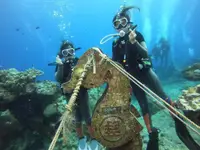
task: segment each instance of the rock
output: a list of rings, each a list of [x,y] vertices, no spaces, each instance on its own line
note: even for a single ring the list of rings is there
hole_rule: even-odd
[[[26,85],[25,89],[25,93],[29,93],[28,94],[32,93],[36,91],[36,88],[35,83],[30,83]]]
[[[198,86],[188,88],[188,90],[185,90],[183,91],[181,96],[180,96],[177,104],[178,104],[179,109],[183,110],[188,117],[196,123],[200,124],[200,85],[196,85]]]
[[[197,88],[196,91],[198,93],[200,93],[200,84],[195,87]]]
[[[196,75],[200,75],[200,69],[196,69],[195,71],[194,69],[194,74]]]
[[[190,101],[191,100],[195,99],[196,98],[200,97],[200,94],[198,93],[193,93],[185,95],[185,98]]]
[[[15,95],[9,91],[5,89],[2,87],[0,87],[0,102],[4,102],[8,103],[13,101],[16,97],[16,95]]]
[[[2,112],[0,116],[0,138],[6,136],[10,134],[12,134],[16,131],[20,131],[22,128],[20,124],[16,119],[10,112],[11,111],[7,110],[3,112]]]
[[[38,95],[54,95],[60,91],[60,89],[58,88],[56,83],[49,81],[44,81],[36,83],[35,87],[36,85],[36,91]]]
[[[188,67],[182,71],[183,77],[184,77],[189,80],[198,81],[200,80],[200,63],[197,63],[193,64],[194,65]]]
[[[184,95],[187,94],[187,90],[182,90],[182,94]]]
[[[53,115],[58,113],[58,108],[56,107],[59,107],[55,104],[50,104],[45,108],[43,113],[45,117],[49,117]]]

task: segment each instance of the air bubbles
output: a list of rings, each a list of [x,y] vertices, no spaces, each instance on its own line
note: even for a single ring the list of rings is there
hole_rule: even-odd
[[[60,22],[58,25],[60,31],[66,30],[66,24],[64,22]]]

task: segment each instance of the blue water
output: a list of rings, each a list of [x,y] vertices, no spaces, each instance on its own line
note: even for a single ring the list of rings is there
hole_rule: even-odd
[[[31,67],[34,67],[45,72],[41,79],[47,79],[54,80],[54,67],[48,67],[47,64],[55,60],[55,57],[60,45],[60,42],[64,39],[69,39],[78,47],[82,47],[82,49],[76,53],[79,56],[85,52],[89,47],[97,46],[101,48],[107,55],[111,56],[111,44],[112,40],[103,45],[99,44],[101,38],[110,33],[116,33],[112,26],[112,18],[118,10],[119,6],[123,4],[124,0],[0,0],[0,69],[15,68],[19,70],[24,70]],[[200,5],[200,0],[127,0],[126,3],[140,7],[141,11],[134,11],[131,19],[138,25],[138,29],[144,36],[150,52],[154,44],[158,41],[161,36],[164,36],[168,38],[171,44],[172,54],[172,58],[177,67],[183,67],[189,61],[190,55],[188,49],[190,48],[194,49],[194,54],[197,59],[200,55],[199,49],[200,45],[199,40],[200,36],[199,32],[200,22],[198,20],[200,13],[199,7]],[[39,30],[35,28],[39,26]]]

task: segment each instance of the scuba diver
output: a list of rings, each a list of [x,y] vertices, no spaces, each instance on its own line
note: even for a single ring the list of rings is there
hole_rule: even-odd
[[[81,87],[76,101],[75,114],[76,130],[79,140],[78,150],[98,150],[99,144],[98,146],[98,142],[94,139],[94,134],[93,129],[91,125],[91,119],[88,101],[88,92],[86,88]],[[71,42],[67,41],[63,41],[61,45],[60,50],[56,58],[56,62],[55,77],[57,81],[61,84],[70,80],[72,72],[72,71],[74,67],[78,61],[78,59],[75,55],[75,51],[81,48],[74,48],[73,44]],[[82,121],[86,121],[85,122],[88,128],[88,130],[91,140],[90,144],[87,145],[87,140],[85,136],[84,138],[82,127]],[[70,98],[72,93],[66,93],[65,95],[68,100]]]
[[[156,62],[159,58],[160,62],[160,67],[165,68],[168,66],[168,60],[170,48],[170,46],[168,42],[165,38],[161,38],[158,43],[155,44],[152,50],[152,56],[155,60]]]
[[[156,43],[153,48],[152,51],[152,59],[155,59],[156,62],[160,56],[160,48],[158,43]]]
[[[165,67],[165,69],[168,65],[168,58],[169,60],[168,56],[169,58],[170,47],[169,43],[166,39],[162,37],[159,42],[160,48],[160,55],[161,67]]]
[[[116,35],[120,36],[112,43],[112,58],[113,60],[122,64],[126,71],[128,72],[138,80],[145,85],[152,91],[173,107],[177,107],[177,104],[172,101],[165,93],[157,76],[153,70],[151,60],[147,50],[147,48],[144,37],[139,31],[134,29],[138,26],[133,24],[130,20],[130,16],[128,13],[129,9],[135,8],[140,9],[133,6],[127,7],[123,6],[119,13],[115,15],[112,22],[115,29],[119,34],[110,34],[115,37]],[[153,127],[149,110],[147,98],[145,92],[136,85],[131,82],[132,90],[142,110],[143,118],[149,134],[149,141],[147,145],[147,150],[158,150],[158,136],[159,130]],[[200,149],[199,145],[194,141],[187,129],[185,125],[179,120],[175,117],[172,116],[175,122],[176,132],[181,141],[191,150],[196,150]],[[102,45],[104,43],[101,41]]]
[[[160,82],[157,76],[152,69],[152,64],[148,54],[147,47],[143,35],[135,29],[136,27],[130,20],[130,16],[128,13],[129,10],[136,7],[133,6],[127,7],[124,6],[119,13],[115,15],[112,21],[113,25],[118,33],[119,31],[120,37],[113,42],[112,47],[112,58],[113,60],[122,64],[126,71],[128,72],[141,82],[151,89],[154,92],[164,100],[171,105],[174,106],[174,104],[170,98],[166,94],[163,90],[161,86]],[[142,110],[143,118],[149,134],[149,141],[147,146],[147,150],[158,150],[158,136],[159,130],[153,127],[152,128],[152,124],[151,117],[149,112],[148,101],[145,92],[136,85],[131,82],[132,90]],[[122,37],[120,33],[125,33]]]

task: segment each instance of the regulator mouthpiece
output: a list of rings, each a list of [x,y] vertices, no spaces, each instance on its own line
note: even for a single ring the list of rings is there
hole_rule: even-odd
[[[124,37],[126,33],[124,32],[126,31],[121,30],[119,33],[120,38],[121,37]]]

